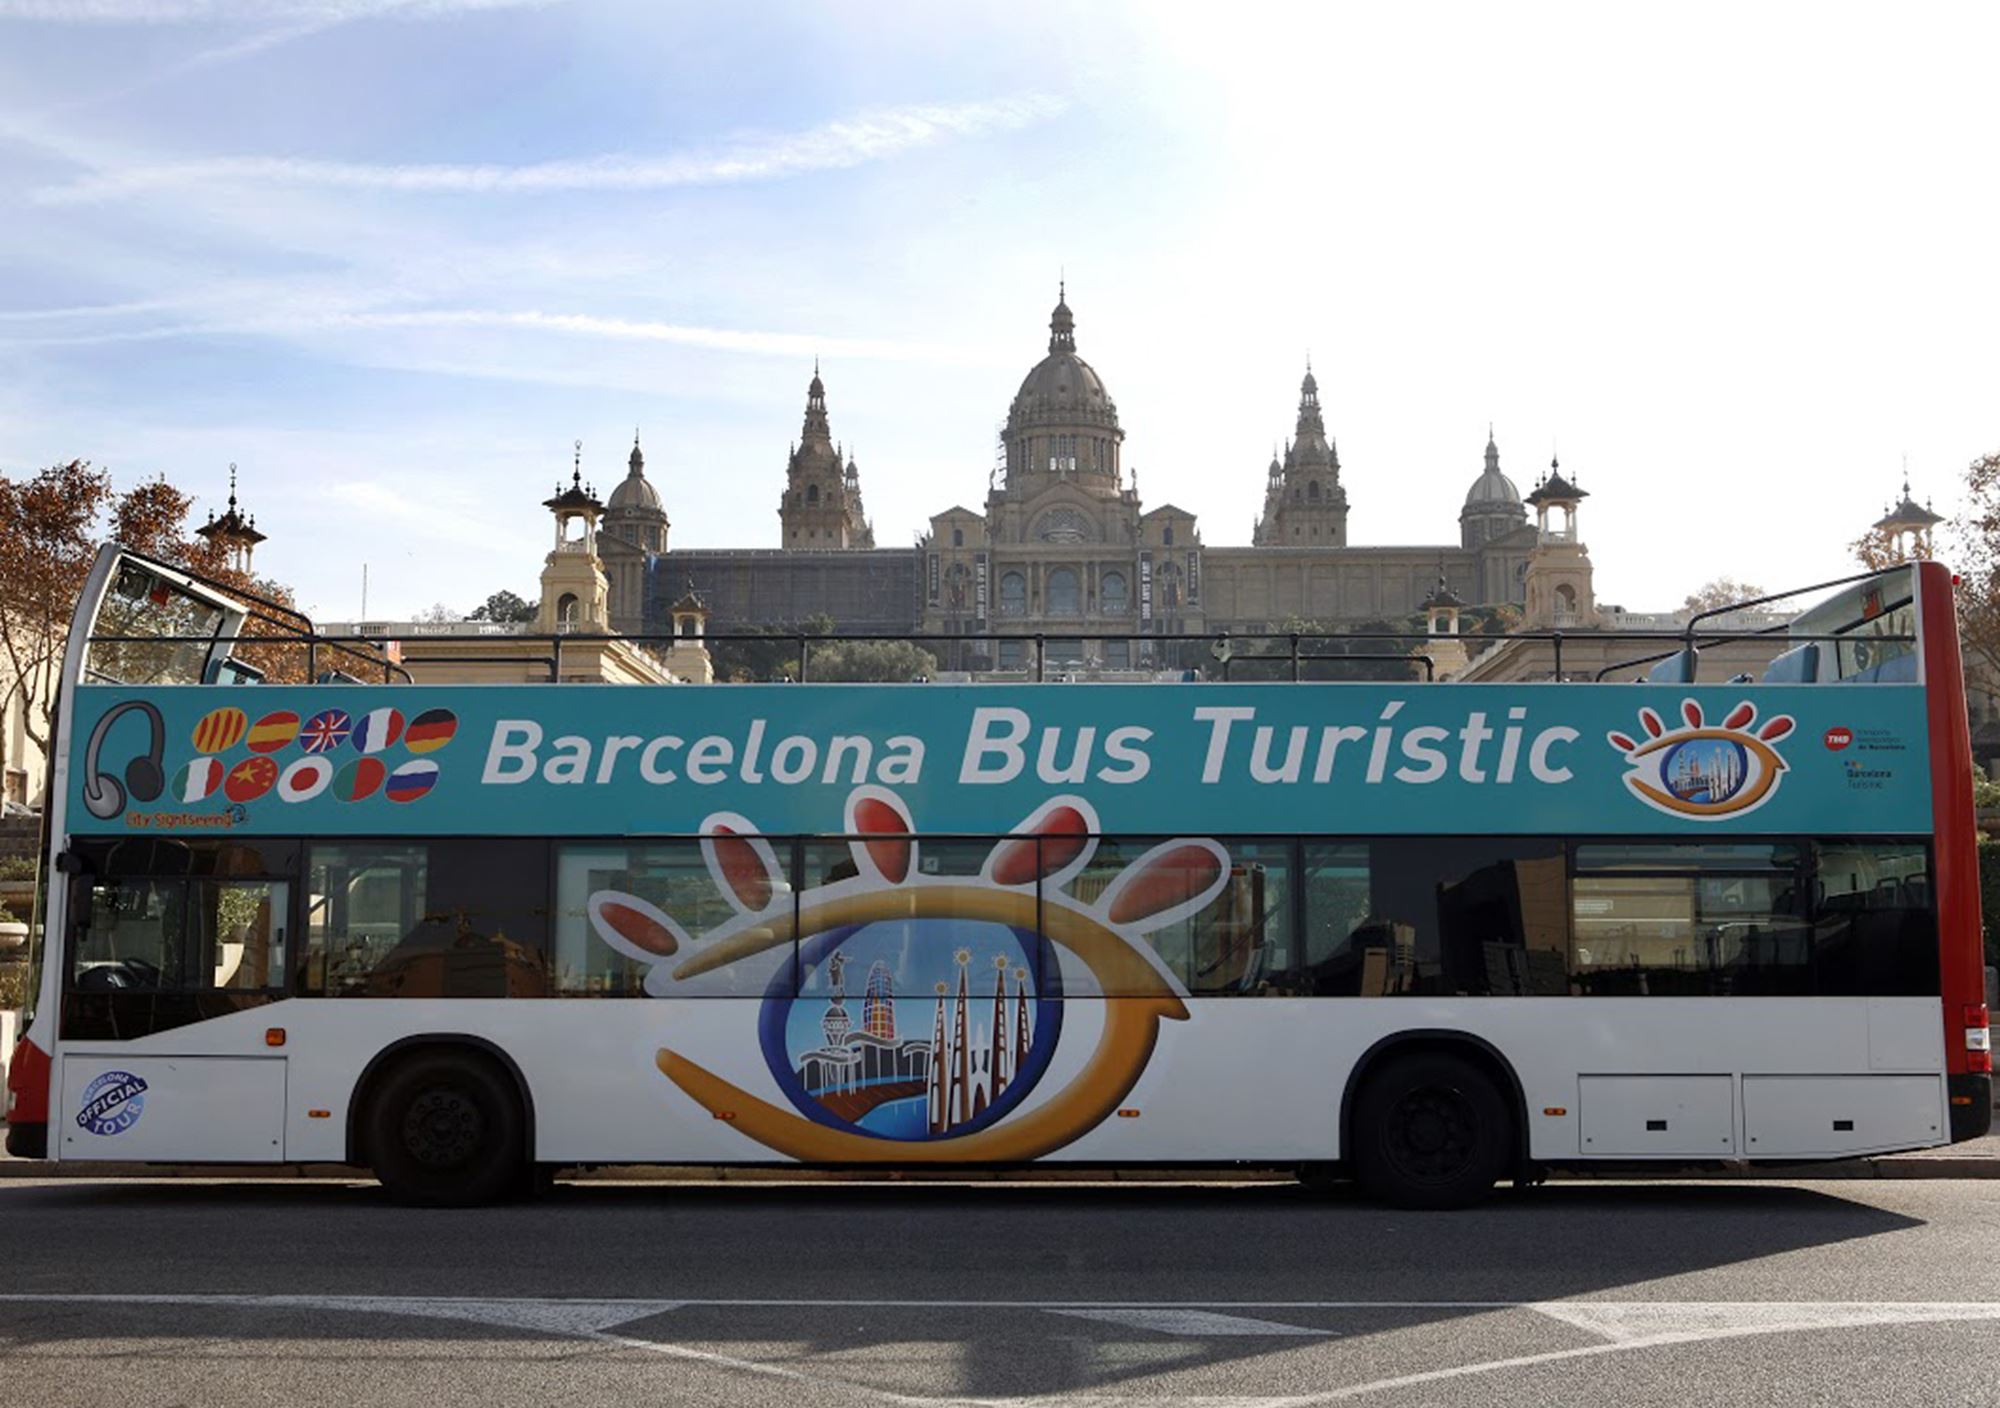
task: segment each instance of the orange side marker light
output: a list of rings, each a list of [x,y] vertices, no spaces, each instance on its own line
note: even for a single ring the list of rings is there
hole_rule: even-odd
[[[1554,1106],[1549,1107],[1545,1107],[1542,1112],[1545,1116],[1552,1117],[1561,1117],[1568,1114],[1566,1107]]]
[[[265,1042],[268,1047],[283,1047],[286,1043],[286,1030],[281,1027],[270,1027],[265,1031]]]
[[[1136,1118],[1140,1117],[1141,1111],[1137,1108],[1121,1108],[1116,1113],[1119,1118]]]
[[[307,1112],[309,1119],[323,1119],[330,1118],[331,1111],[324,1109],[312,1109]]]

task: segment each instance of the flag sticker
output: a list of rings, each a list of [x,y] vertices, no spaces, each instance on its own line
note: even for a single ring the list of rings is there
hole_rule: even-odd
[[[175,777],[172,788],[172,799],[185,803],[201,801],[212,795],[221,783],[225,770],[223,762],[217,757],[199,757],[186,764]]]
[[[276,711],[261,718],[249,729],[248,746],[254,752],[262,754],[277,752],[290,745],[298,735],[300,721],[298,715],[290,711]]]
[[[310,800],[326,790],[335,775],[331,760],[317,756],[306,756],[295,761],[286,767],[278,783],[278,796],[287,803]]]
[[[410,721],[404,736],[405,745],[411,753],[422,754],[442,748],[453,739],[457,726],[456,716],[448,709],[439,708],[425,711]]]
[[[382,752],[395,744],[403,734],[404,720],[402,713],[394,708],[381,708],[369,712],[354,722],[350,740],[353,747],[362,754],[374,754]]]
[[[269,791],[279,775],[279,765],[270,757],[254,756],[237,763],[228,773],[223,784],[224,795],[232,802],[245,803],[261,797]]]
[[[210,711],[196,724],[192,737],[193,745],[197,752],[208,754],[224,752],[241,740],[248,726],[244,710],[232,707],[224,707]]]
[[[351,731],[351,718],[345,710],[329,709],[317,714],[307,721],[300,732],[302,748],[310,755],[332,751],[346,741]]]
[[[386,775],[386,765],[375,757],[365,757],[350,762],[340,770],[334,782],[333,790],[336,797],[343,802],[361,801],[373,795],[381,787]]]
[[[414,801],[426,795],[436,783],[439,772],[438,765],[428,760],[419,759],[403,763],[387,779],[386,794],[391,802],[402,803]]]

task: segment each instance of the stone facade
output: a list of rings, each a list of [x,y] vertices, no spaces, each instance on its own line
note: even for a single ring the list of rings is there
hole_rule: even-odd
[[[1207,547],[1194,515],[1169,503],[1148,507],[1122,461],[1124,430],[1104,379],[1078,353],[1075,316],[1061,299],[1050,317],[1047,353],[1027,374],[1013,400],[983,501],[942,510],[912,548],[877,548],[862,506],[858,466],[831,434],[825,384],[815,366],[800,439],[788,456],[777,549],[667,550],[665,513],[635,445],[630,472],[604,512],[602,546],[614,630],[666,633],[669,605],[692,589],[708,604],[711,632],[789,625],[823,613],[847,631],[1044,635],[1066,652],[1113,667],[1141,664],[1147,635],[1269,630],[1299,620],[1348,627],[1416,617],[1440,580],[1468,604],[1521,604],[1537,534],[1492,442],[1461,509],[1458,542],[1415,546],[1353,546],[1337,448],[1326,426],[1315,375],[1306,369],[1292,435],[1265,475],[1263,504],[1248,547]],[[1003,643],[983,655],[1004,668],[1022,649]]]

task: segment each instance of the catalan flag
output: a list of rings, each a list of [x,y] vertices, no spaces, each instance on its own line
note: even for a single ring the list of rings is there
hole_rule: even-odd
[[[278,764],[270,757],[254,756],[243,760],[232,767],[223,782],[224,795],[232,802],[245,803],[261,797],[269,791],[277,779],[279,772]]]
[[[379,708],[355,719],[349,741],[358,752],[365,754],[379,753],[394,745],[402,735],[405,721],[401,712],[394,708]]]
[[[290,745],[298,735],[300,724],[299,715],[290,711],[275,711],[259,719],[249,730],[248,747],[254,752],[262,754],[277,752]]]
[[[428,760],[418,759],[401,764],[387,779],[386,794],[390,801],[398,803],[411,802],[425,795],[434,787],[439,775],[438,765]]]
[[[201,801],[212,795],[221,782],[226,768],[221,759],[210,756],[196,758],[184,766],[175,777],[171,795],[174,800],[185,803]]]
[[[347,740],[351,731],[351,718],[345,710],[329,709],[312,716],[301,728],[300,737],[303,750],[308,754],[326,753],[338,747]]]
[[[326,790],[335,775],[332,762],[324,757],[307,756],[296,760],[286,767],[278,782],[277,789],[280,799],[288,803],[310,800]]]
[[[365,757],[350,762],[340,770],[333,784],[334,795],[342,802],[361,801],[371,796],[381,787],[387,772],[385,764],[375,757]]]
[[[243,710],[233,707],[213,709],[196,724],[192,737],[193,746],[197,752],[207,754],[221,753],[235,746],[242,738],[248,726],[247,718]]]
[[[404,735],[405,746],[413,753],[422,754],[440,749],[449,743],[455,735],[458,721],[450,710],[440,708],[425,711],[410,721]]]

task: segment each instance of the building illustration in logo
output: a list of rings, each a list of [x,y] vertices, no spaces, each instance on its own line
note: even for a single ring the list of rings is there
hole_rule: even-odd
[[[1143,936],[1207,908],[1229,882],[1229,855],[1213,840],[1180,837],[1142,853],[1086,901],[1066,891],[1096,853],[1097,818],[1087,802],[1067,795],[1046,802],[992,848],[977,876],[928,873],[919,866],[915,824],[900,798],[879,786],[858,786],[848,796],[845,821],[855,873],[805,891],[787,889],[773,848],[739,816],[718,813],[701,826],[710,876],[737,916],[697,938],[636,897],[608,890],[591,894],[586,910],[598,939],[648,968],[643,989],[654,997],[701,991],[704,979],[796,945],[797,962],[776,964],[755,1020],[772,1094],[744,1087],[670,1046],[657,1050],[654,1064],[683,1093],[744,1136],[791,1158],[844,1162],[961,1162],[1029,1160],[1077,1140],[1116,1110],[1146,1068],[1165,1021],[1187,1020],[1186,992]],[[1119,1001],[1091,1004],[1095,1044],[1058,1090],[1038,1091],[1063,1033],[1064,988],[1118,995]],[[848,978],[865,972],[857,1013]]]
[[[1755,809],[1774,795],[1788,766],[1773,745],[1793,731],[1796,722],[1789,715],[1775,715],[1758,727],[1756,706],[1748,701],[1739,702],[1718,725],[1709,725],[1700,702],[1684,698],[1680,708],[1681,724],[1670,729],[1654,708],[1639,709],[1639,735],[1611,731],[1606,739],[1630,766],[1624,780],[1629,790],[1646,804],[1666,814],[1701,821],[1737,818]]]

